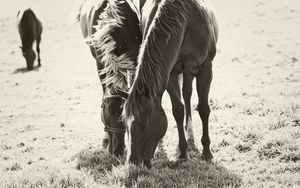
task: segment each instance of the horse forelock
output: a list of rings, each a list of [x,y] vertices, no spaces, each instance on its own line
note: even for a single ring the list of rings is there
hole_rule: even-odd
[[[133,116],[136,118],[141,118],[141,112],[145,107],[140,104],[141,96],[146,95],[155,103],[158,103],[162,94],[161,91],[163,85],[162,79],[166,79],[167,71],[164,62],[160,62],[164,54],[161,54],[159,46],[162,41],[167,43],[171,35],[176,36],[178,35],[185,20],[187,20],[189,15],[188,13],[190,5],[189,2],[182,0],[155,0],[155,3],[158,3],[158,8],[147,32],[147,34],[141,46],[138,58],[138,64],[135,79],[128,98],[124,107],[123,118]]]
[[[131,59],[127,57],[127,54],[123,54],[118,57],[114,52],[117,45],[112,35],[115,30],[123,25],[123,19],[122,13],[118,6],[119,3],[125,3],[115,0],[108,0],[107,5],[104,10],[99,16],[99,18],[95,27],[96,31],[91,37],[87,39],[87,43],[88,43],[96,50],[97,54],[97,59],[104,64],[104,68],[98,73],[101,75],[105,74],[105,78],[102,84],[111,85],[126,92],[129,90],[126,86],[126,81],[127,71],[129,70],[130,74],[134,74],[135,68],[135,63]]]

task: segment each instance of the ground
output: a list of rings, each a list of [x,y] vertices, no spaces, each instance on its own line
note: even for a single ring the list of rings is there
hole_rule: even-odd
[[[99,182],[92,168],[83,163],[98,153],[103,135],[103,126],[100,120],[101,89],[97,75],[96,65],[88,49],[81,36],[79,25],[72,23],[73,10],[76,10],[76,3],[70,0],[41,2],[37,0],[22,1],[18,0],[7,2],[0,7],[0,175],[0,187],[57,187],[61,186],[80,187],[96,187],[103,184],[117,186],[122,184],[113,184],[112,174],[117,177],[124,167],[117,167],[105,175],[111,182]],[[218,175],[211,178],[222,182],[206,182],[200,186],[255,187],[300,187],[300,63],[300,3],[296,0],[254,0],[250,1],[226,0],[212,0],[219,22],[220,33],[217,54],[213,64],[214,77],[210,94],[211,113],[210,123],[211,146],[214,157],[213,164],[208,164],[194,159],[182,164],[176,164],[159,161],[161,156],[158,151],[152,170],[136,170],[151,180],[158,173],[196,172],[205,174],[207,169]],[[44,30],[41,47],[42,66],[28,73],[25,68],[26,64],[19,48],[20,40],[17,32],[16,19],[17,9],[27,4],[34,4],[39,7],[44,17]],[[172,115],[170,102],[167,93],[163,99],[163,105],[169,120],[169,127],[164,139],[163,146],[170,160],[175,152],[178,140],[175,122]],[[201,152],[201,122],[198,114],[194,109],[193,118],[196,145]],[[186,186],[195,187],[204,178],[198,178],[196,182],[188,180]],[[197,106],[197,97],[194,91],[192,98],[193,107]],[[83,152],[89,152],[90,158],[85,156]],[[194,164],[203,166],[193,169]],[[172,171],[174,167],[183,171]],[[181,187],[180,183],[174,186]],[[148,184],[136,184],[147,186]]]

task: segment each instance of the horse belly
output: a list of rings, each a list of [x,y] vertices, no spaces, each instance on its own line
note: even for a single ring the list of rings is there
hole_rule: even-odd
[[[180,73],[187,74],[195,76],[198,72],[200,68],[201,64],[199,62],[192,58],[183,58],[185,59],[178,60],[172,70],[173,73],[180,74]]]

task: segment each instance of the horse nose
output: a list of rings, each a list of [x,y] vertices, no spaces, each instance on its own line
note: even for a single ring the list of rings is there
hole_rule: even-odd
[[[121,148],[117,148],[113,149],[113,150],[112,154],[118,157],[123,155],[124,153],[125,148],[123,147],[119,147]]]
[[[144,166],[146,166],[149,170],[152,166],[150,160],[144,160],[143,162]]]

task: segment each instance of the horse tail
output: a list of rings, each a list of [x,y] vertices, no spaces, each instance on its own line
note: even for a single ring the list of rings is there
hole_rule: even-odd
[[[80,4],[79,4],[74,12],[75,12],[73,18],[72,17],[72,22],[75,23],[80,22],[81,10],[82,12],[83,4],[84,4],[86,0],[82,0]]]

